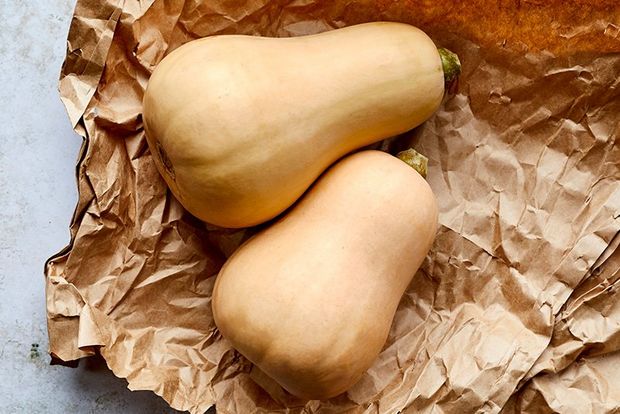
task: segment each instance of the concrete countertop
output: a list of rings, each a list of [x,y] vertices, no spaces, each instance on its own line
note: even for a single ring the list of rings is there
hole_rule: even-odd
[[[151,392],[129,392],[126,381],[115,377],[100,359],[83,361],[77,369],[49,365],[45,310],[43,266],[46,259],[60,250],[70,241],[68,227],[76,202],[75,164],[82,139],[73,132],[57,91],[58,76],[65,53],[66,37],[76,0],[0,0],[0,21],[4,22],[0,35],[0,327],[0,413],[174,413],[163,400]]]

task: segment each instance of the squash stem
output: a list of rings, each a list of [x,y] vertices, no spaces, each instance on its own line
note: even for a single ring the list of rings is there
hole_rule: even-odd
[[[449,84],[457,78],[461,72],[461,64],[458,56],[454,53],[444,48],[438,48],[438,52],[441,59],[444,76],[445,83]]]
[[[414,150],[412,147],[406,150],[397,153],[396,157],[403,161],[415,170],[424,178],[426,178],[427,174],[428,158]]]

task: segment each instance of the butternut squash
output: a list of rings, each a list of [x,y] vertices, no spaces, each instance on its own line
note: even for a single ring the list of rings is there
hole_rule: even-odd
[[[356,382],[371,365],[384,346],[399,300],[434,241],[437,225],[437,208],[434,196],[426,181],[411,167],[391,155],[377,151],[362,151],[345,158],[330,168],[285,216],[247,241],[227,261],[217,277],[212,298],[212,307],[216,325],[237,350],[294,395],[310,399],[325,399],[343,392]]]
[[[358,25],[314,35],[291,38],[269,38],[235,35],[222,35],[191,41],[169,54],[155,69],[149,81],[143,102],[143,120],[149,146],[159,170],[174,194],[187,210],[204,221],[224,227],[238,228],[259,224],[276,216],[294,203],[324,170],[336,160],[351,151],[413,128],[428,118],[439,107],[444,91],[444,77],[451,78],[457,74],[459,66],[455,56],[444,50],[439,51],[428,36],[417,28],[401,23],[378,22]]]

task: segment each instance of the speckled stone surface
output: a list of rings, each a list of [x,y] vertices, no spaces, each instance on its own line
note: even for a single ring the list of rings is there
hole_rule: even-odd
[[[0,0],[0,137],[0,414],[20,413],[172,413],[165,402],[151,392],[130,392],[126,387],[126,381],[114,377],[100,360],[83,361],[78,369],[49,365],[45,312],[43,266],[46,259],[66,245],[69,240],[68,225],[76,203],[75,164],[81,140],[72,130],[57,91],[58,76],[65,52],[66,38],[75,0]]]

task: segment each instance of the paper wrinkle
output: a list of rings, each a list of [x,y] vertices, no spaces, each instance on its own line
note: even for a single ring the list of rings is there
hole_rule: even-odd
[[[86,0],[77,2],[69,31],[70,35],[67,44],[67,56],[63,65],[59,87],[61,98],[66,108],[73,127],[77,125],[95,91],[101,75],[104,69],[106,58],[118,20],[120,17],[124,0],[108,0],[102,1]]]
[[[54,358],[64,361],[71,361],[95,354],[91,347],[105,343],[97,338],[97,329],[88,315],[87,309],[89,309],[77,288],[60,276],[54,276],[52,271],[48,276],[46,288],[47,304],[47,313],[50,339],[61,345],[58,350],[50,347],[50,352]]]
[[[605,253],[600,257],[605,258],[592,273],[573,293],[555,323],[552,341],[528,374],[519,392],[513,395],[510,402],[501,413],[534,412],[553,412],[551,407],[562,412],[612,412],[609,408],[617,409],[620,405],[617,390],[615,395],[601,395],[600,391],[585,387],[593,381],[588,370],[589,366],[603,360],[607,364],[618,364],[617,354],[620,350],[620,252],[620,234],[618,234]],[[597,369],[595,377],[616,385],[618,373],[603,367],[602,371]],[[571,390],[576,391],[581,397],[577,399],[566,397],[566,383],[572,379],[575,372],[582,373],[583,379],[569,384]],[[565,399],[567,403],[561,410],[554,404],[555,399]],[[589,407],[585,403],[589,401],[598,402]]]
[[[78,0],[71,25],[59,89],[73,127],[85,138],[77,171],[79,199],[71,225],[72,244],[48,262],[46,291],[51,354],[67,362],[100,352],[116,375],[127,378],[130,389],[154,390],[175,408],[201,414],[215,402],[220,413],[392,413],[397,411],[422,413],[603,412],[620,400],[616,389],[597,386],[617,374],[604,361],[616,361],[620,341],[619,276],[620,256],[615,236],[620,230],[620,124],[616,121],[620,108],[620,5],[615,2],[506,2],[442,3],[301,0],[229,2],[193,0]],[[375,146],[394,153],[411,145],[429,158],[429,182],[440,204],[440,229],[432,250],[402,298],[383,351],[364,377],[347,393],[327,401],[303,401],[292,396],[237,353],[215,328],[209,302],[215,277],[224,260],[257,229],[227,230],[204,224],[187,214],[166,188],[151,159],[142,128],[141,99],[151,71],[166,54],[191,39],[214,34],[235,33],[274,36],[297,36],[373,20],[402,21],[420,26],[438,44],[457,52],[464,66],[456,94],[446,98],[439,112],[415,131]]]
[[[78,333],[78,347],[82,348],[98,346],[105,344],[105,340],[101,336],[93,317],[91,307],[87,305],[82,308],[82,309],[79,315],[79,321],[80,321]]]
[[[532,386],[524,391],[519,402],[522,412],[551,413],[559,412],[566,413],[616,414],[620,405],[620,382],[616,380],[620,375],[620,351],[602,356],[584,358],[581,362],[570,365],[567,369],[557,374],[549,374],[533,380]]]
[[[56,276],[49,276],[47,294],[47,312],[50,317],[74,317],[79,316],[84,305],[84,300],[75,286],[64,279],[64,278]]]
[[[575,290],[555,322],[553,338],[550,345],[532,368],[528,374],[528,379],[541,372],[556,372],[561,371],[585,352],[603,353],[620,349],[620,292],[620,248],[615,244],[614,250],[608,258],[599,268],[596,274],[590,277]],[[619,234],[615,240],[620,239]]]

